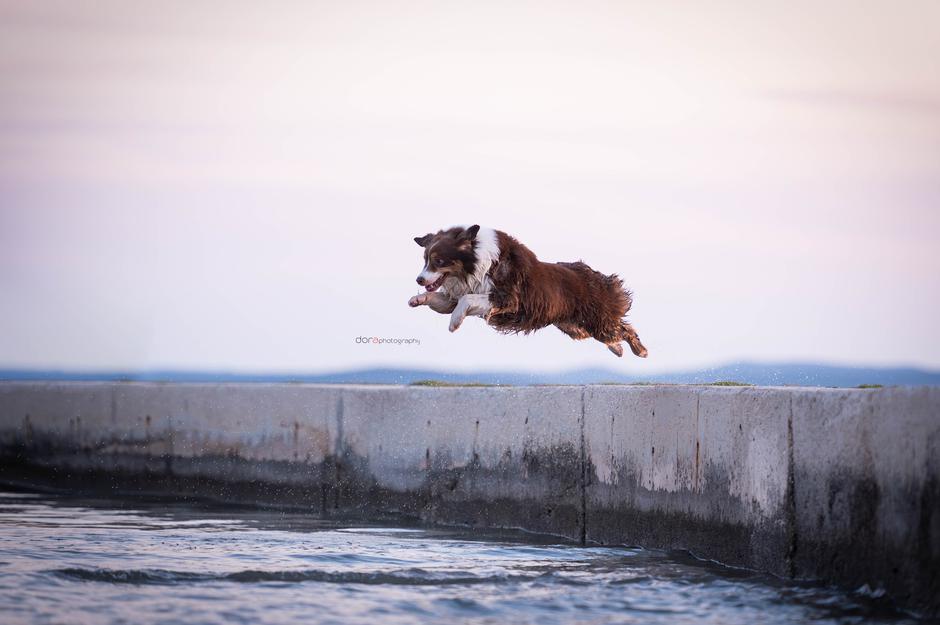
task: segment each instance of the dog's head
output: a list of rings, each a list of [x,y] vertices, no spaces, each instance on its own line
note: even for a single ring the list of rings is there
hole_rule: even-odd
[[[448,277],[464,278],[473,271],[476,260],[474,249],[474,242],[481,226],[474,225],[468,228],[456,227],[414,238],[415,242],[424,249],[424,267],[417,279],[417,283],[430,292],[437,290]]]

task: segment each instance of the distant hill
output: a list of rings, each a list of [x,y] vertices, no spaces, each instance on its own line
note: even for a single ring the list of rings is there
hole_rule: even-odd
[[[853,387],[865,384],[886,385],[940,385],[940,372],[911,368],[888,368],[848,367],[806,363],[762,364],[742,362],[704,369],[646,376],[626,375],[609,369],[581,369],[556,373],[507,371],[452,372],[430,369],[373,368],[322,374],[285,373],[265,374],[236,373],[204,371],[158,371],[126,372],[110,371],[84,372],[76,371],[0,369],[0,380],[99,381],[248,382],[366,383],[375,384],[408,384],[429,380],[451,383],[473,383],[506,385],[547,384],[629,383],[645,382],[664,383],[705,383],[728,381],[759,385],[785,385],[843,387]]]

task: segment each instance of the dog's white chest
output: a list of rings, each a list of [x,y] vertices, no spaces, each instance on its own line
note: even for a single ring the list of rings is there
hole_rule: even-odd
[[[446,278],[441,288],[446,294],[455,299],[458,299],[463,296],[469,294],[488,294],[491,288],[491,283],[489,277],[485,276],[482,280],[478,280],[471,276],[466,282],[457,278]]]

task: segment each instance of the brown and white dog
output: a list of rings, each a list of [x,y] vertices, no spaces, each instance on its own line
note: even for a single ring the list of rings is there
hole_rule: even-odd
[[[410,298],[408,304],[413,307],[426,305],[436,312],[451,315],[449,327],[451,332],[457,330],[468,315],[482,317],[499,332],[526,334],[552,324],[575,340],[593,338],[603,343],[617,356],[624,354],[621,342],[626,341],[635,355],[646,358],[647,352],[634,329],[624,318],[632,303],[631,294],[616,275],[603,275],[582,262],[566,263],[547,263],[539,261],[535,254],[514,238],[502,232],[474,225],[468,228],[456,227],[414,238],[415,242],[424,249],[424,267],[416,281],[428,291]]]

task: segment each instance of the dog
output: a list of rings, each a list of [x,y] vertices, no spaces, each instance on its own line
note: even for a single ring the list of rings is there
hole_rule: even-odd
[[[542,262],[524,245],[506,233],[474,225],[467,228],[455,227],[413,238],[424,250],[424,266],[416,282],[426,290],[407,301],[410,307],[427,306],[440,314],[450,314],[449,330],[454,333],[468,316],[479,316],[499,332],[525,334],[553,325],[574,340],[594,338],[619,357],[623,355],[622,342],[626,342],[636,356],[646,358],[648,353],[635,330],[624,318],[632,304],[632,295],[617,276],[600,274],[581,261],[552,263]]]

